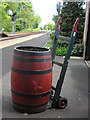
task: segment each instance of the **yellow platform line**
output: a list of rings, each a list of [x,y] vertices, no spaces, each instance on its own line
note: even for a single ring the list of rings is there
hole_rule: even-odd
[[[90,61],[85,61],[85,62],[90,69]]]

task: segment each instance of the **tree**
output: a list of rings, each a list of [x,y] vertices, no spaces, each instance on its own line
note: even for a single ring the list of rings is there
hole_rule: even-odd
[[[41,20],[40,16],[36,15],[34,17],[33,26],[34,30],[36,27],[37,29],[39,25],[41,21]]]
[[[83,5],[86,3],[83,2],[64,2],[63,5],[63,9],[62,7],[61,14],[60,15],[62,19],[60,23],[60,35],[65,36],[69,36],[69,38],[73,27],[73,25],[77,17],[81,18],[80,19],[78,26],[77,38],[82,39],[83,37],[84,26],[85,16],[85,10],[83,9]],[[56,22],[57,16],[54,16],[53,20]]]
[[[8,9],[9,3],[7,2],[5,3],[1,3],[0,6],[0,11],[1,15],[0,20],[2,24],[2,28],[0,28],[1,30],[3,27],[3,30],[10,31],[12,30],[12,26],[11,28],[12,24],[10,16],[8,16]]]
[[[52,20],[55,22],[55,26],[56,24],[58,19],[58,15],[53,15],[53,16]]]
[[[19,6],[17,10],[17,17],[16,24],[18,30],[18,28],[19,27],[19,30],[21,28],[21,29],[24,28],[22,29],[33,28],[37,28],[41,21],[41,20],[40,16],[36,15],[35,14],[33,9],[32,8],[32,3],[30,2],[19,2],[18,4]],[[22,26],[21,27],[18,26],[18,25],[21,24],[22,22]]]
[[[44,29],[47,30],[49,30],[54,31],[55,29],[55,25],[52,21],[52,23],[47,23],[49,24],[44,25]]]
[[[1,3],[0,4],[0,14],[1,12],[0,16],[1,14],[0,20],[2,24],[2,28],[0,28],[1,30],[3,27],[3,31],[6,31],[11,32],[12,31],[12,27],[11,14],[10,15],[8,11],[11,10],[13,13],[15,10],[15,8],[16,10],[18,6],[17,3],[11,2],[3,2]]]
[[[35,14],[32,8],[32,6],[31,2],[29,3],[23,2],[19,2],[18,4],[19,6],[17,10],[17,13],[16,17],[17,15],[16,23],[16,27],[17,25],[16,29],[19,30],[23,29],[22,28],[25,29],[30,28],[33,20],[34,18],[34,14]],[[21,24],[21,27],[19,25]],[[19,29],[18,28],[19,26]],[[20,28],[21,28],[21,29],[20,29]]]
[[[0,14],[1,12],[0,17],[0,23],[2,23],[3,30],[7,32],[11,32],[12,30],[12,22],[11,20],[12,14],[16,12],[17,13],[16,15],[16,19],[15,23],[16,27],[16,31],[19,31],[23,29],[27,29],[32,27],[34,28],[38,27],[38,26],[41,21],[41,20],[40,16],[35,15],[34,10],[32,8],[32,3],[30,2],[27,1],[29,0],[24,0],[24,2],[4,2],[0,3]],[[2,29],[1,26],[0,24],[0,29]]]

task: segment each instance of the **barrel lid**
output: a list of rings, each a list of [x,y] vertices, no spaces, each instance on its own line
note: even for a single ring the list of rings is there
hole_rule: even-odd
[[[39,47],[29,46],[16,46],[14,49],[14,53],[24,55],[29,55],[36,56],[40,56],[49,55],[50,54],[50,50],[46,48]]]

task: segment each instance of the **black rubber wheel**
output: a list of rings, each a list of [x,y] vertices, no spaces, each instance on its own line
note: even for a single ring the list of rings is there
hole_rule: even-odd
[[[54,93],[52,89],[51,88],[50,95],[49,99],[52,101],[53,101],[53,95]]]
[[[67,106],[68,102],[68,100],[66,98],[60,97],[58,102],[57,103],[57,108],[59,109],[63,109]]]
[[[54,93],[54,92],[51,88],[50,94],[53,95]]]

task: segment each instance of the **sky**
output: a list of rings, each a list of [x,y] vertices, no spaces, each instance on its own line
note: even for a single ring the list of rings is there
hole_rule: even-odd
[[[51,22],[52,23],[53,14],[57,14],[56,5],[58,2],[62,2],[62,0],[30,0],[31,4],[32,2],[33,9],[35,12],[35,14],[39,15],[41,17],[42,21],[39,26],[43,26],[42,27],[46,24],[50,23]]]

